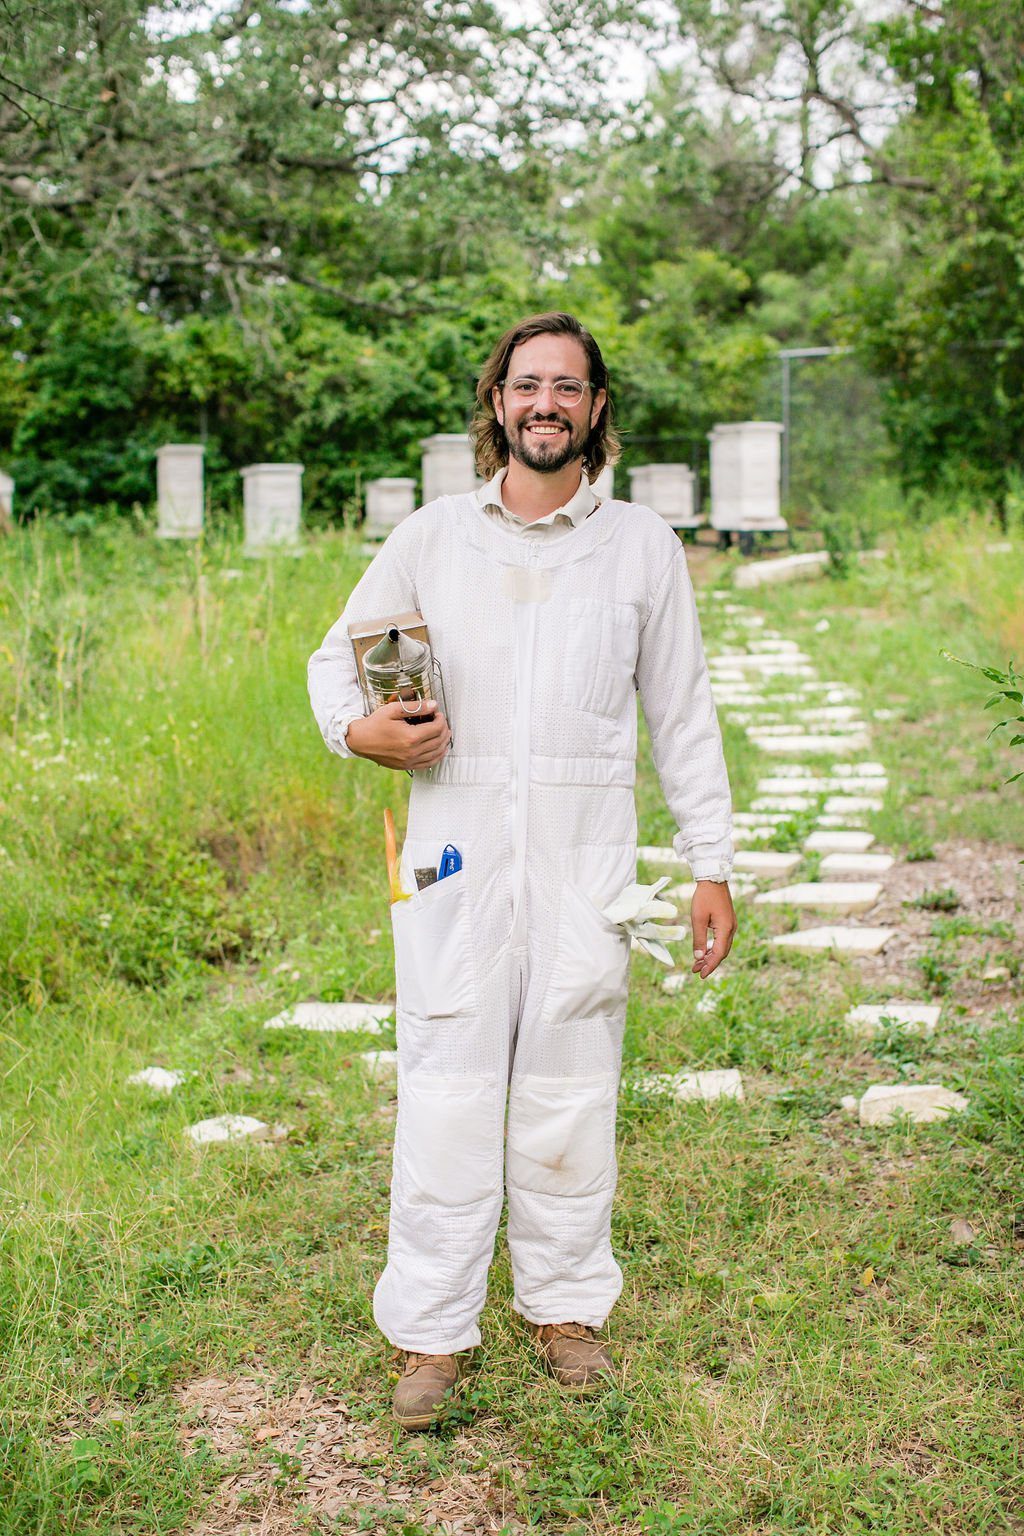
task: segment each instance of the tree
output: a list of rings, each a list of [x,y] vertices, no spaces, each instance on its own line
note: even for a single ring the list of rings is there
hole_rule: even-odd
[[[404,315],[425,303],[418,274],[398,276],[386,272],[389,190],[416,158],[456,146],[508,162],[524,159],[556,123],[572,118],[591,89],[598,62],[591,44],[613,26],[614,14],[599,0],[567,5],[551,0],[537,24],[509,24],[489,0],[309,0],[300,7],[277,0],[201,6],[193,0],[165,0],[156,7],[135,0],[6,0],[0,12],[6,66],[0,85],[0,293],[15,306],[44,282],[61,287],[95,268],[145,286],[159,309],[178,314],[218,295],[237,311],[247,290],[285,278],[332,298],[347,314]]]

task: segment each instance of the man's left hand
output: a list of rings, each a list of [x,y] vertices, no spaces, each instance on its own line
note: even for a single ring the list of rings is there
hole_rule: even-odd
[[[728,884],[703,880],[697,882],[690,910],[693,937],[694,961],[692,972],[705,979],[718,967],[730,951],[737,926],[737,920]]]

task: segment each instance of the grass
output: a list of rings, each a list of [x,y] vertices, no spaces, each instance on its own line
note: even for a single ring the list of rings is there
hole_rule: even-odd
[[[389,1087],[364,1076],[357,1054],[376,1039],[263,1033],[263,1020],[295,1000],[390,996],[391,954],[378,834],[383,806],[403,804],[405,782],[367,764],[340,764],[324,751],[304,700],[304,664],[360,570],[354,546],[339,534],[313,539],[303,559],[247,564],[228,540],[198,550],[158,547],[144,529],[99,530],[77,541],[42,527],[0,546],[0,948],[0,1531],[5,1536],[196,1531],[208,1509],[214,1530],[427,1532],[430,1519],[468,1518],[470,1530],[723,1536],[1009,1531],[1021,1528],[1020,1165],[1024,1115],[1018,1068],[1024,1033],[1019,991],[983,1019],[957,1017],[927,1040],[886,1027],[865,1044],[842,1021],[863,990],[854,966],[771,959],[766,915],[745,905],[740,943],[713,1014],[697,1012],[698,988],[667,998],[655,963],[637,957],[627,1033],[615,1231],[626,1287],[610,1323],[623,1375],[601,1398],[567,1403],[534,1366],[499,1243],[484,1331],[462,1414],[440,1434],[403,1441],[388,1425],[388,1350],[374,1330],[368,1300],[385,1248],[392,1109]],[[984,561],[978,537],[939,528],[900,544],[890,565],[857,567],[848,579],[756,594],[771,623],[812,647],[822,674],[850,681],[901,717],[876,731],[894,789],[873,824],[896,851],[963,837],[996,851],[1024,848],[1020,790],[1000,788],[1012,753],[985,738],[984,687],[938,658],[939,647],[1002,664],[1017,639],[1020,558]],[[972,1107],[954,1123],[862,1131],[839,1110],[841,1097],[897,1073],[965,1088]],[[630,1086],[640,1072],[731,1064],[743,1070],[746,1101],[684,1108]],[[194,1152],[182,1136],[188,1123],[226,1109],[289,1125],[286,1141]],[[944,901],[921,904],[936,925],[933,985],[952,999],[964,922]],[[641,842],[662,843],[673,835],[644,746],[638,795]],[[747,805],[765,761],[739,731],[726,731],[736,804]],[[125,1086],[128,1073],[150,1063],[184,1068],[188,1081],[168,1099]],[[950,1221],[967,1216],[980,1236],[967,1250],[950,1243]]]

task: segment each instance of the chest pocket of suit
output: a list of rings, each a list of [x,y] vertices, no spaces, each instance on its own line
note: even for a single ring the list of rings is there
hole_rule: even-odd
[[[574,597],[566,603],[564,645],[560,695],[562,703],[571,708],[610,719],[618,718],[627,707],[635,691],[634,677],[638,650],[638,617],[633,605]]]

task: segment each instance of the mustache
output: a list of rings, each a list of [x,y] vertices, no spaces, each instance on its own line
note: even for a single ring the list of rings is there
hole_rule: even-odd
[[[521,424],[522,427],[528,427],[535,424],[550,425],[556,425],[561,426],[571,431],[572,429],[571,423],[554,415],[547,416],[536,416],[532,417],[527,421]]]

